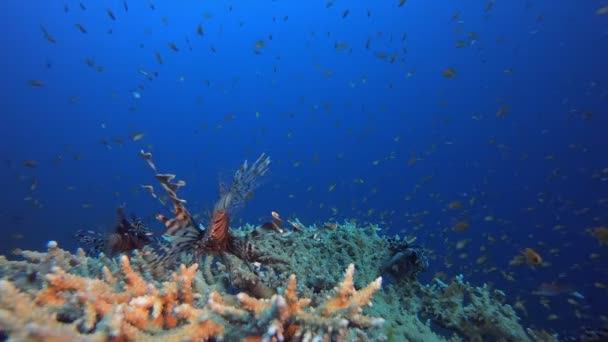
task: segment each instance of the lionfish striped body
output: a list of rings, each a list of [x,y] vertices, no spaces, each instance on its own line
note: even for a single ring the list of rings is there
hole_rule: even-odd
[[[196,259],[206,254],[214,254],[231,253],[240,256],[246,253],[245,248],[246,244],[232,236],[229,229],[231,210],[243,204],[252,197],[252,193],[258,185],[259,178],[267,173],[271,159],[263,154],[249,167],[246,160],[235,173],[231,185],[227,191],[221,193],[219,198],[215,205],[208,229],[199,228],[185,206],[186,201],[177,196],[177,190],[185,185],[185,181],[172,182],[175,176],[170,174],[156,174],[157,179],[168,194],[174,207],[174,216],[169,218],[159,214],[157,217],[167,228],[165,235],[169,235],[170,243],[162,244],[155,248],[155,254],[151,261],[153,267],[168,265],[172,263],[183,253],[192,254]],[[151,154],[142,152],[142,156],[151,165]],[[152,168],[156,173],[156,167]]]

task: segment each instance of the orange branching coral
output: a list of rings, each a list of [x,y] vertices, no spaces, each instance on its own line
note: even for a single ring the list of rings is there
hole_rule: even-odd
[[[284,294],[286,299],[289,310],[295,314],[301,313],[303,309],[309,306],[311,300],[307,298],[298,298],[296,289],[297,283],[296,275],[292,274],[289,279],[287,287]]]
[[[160,286],[146,281],[139,272],[132,268],[130,259],[123,255],[120,259],[120,272],[113,276],[106,266],[99,274],[102,279],[84,277],[68,273],[62,268],[54,266],[46,276],[46,285],[36,293],[20,291],[12,281],[0,280],[0,330],[7,332],[10,337],[15,337],[19,340],[77,340],[82,339],[124,341],[131,341],[161,337],[165,340],[183,341],[185,338],[200,341],[222,336],[224,329],[223,325],[213,320],[209,308],[195,309],[195,296],[192,291],[198,265],[194,264],[189,267],[182,265],[179,271],[173,274],[173,281],[165,282]]]
[[[310,299],[298,296],[296,275],[290,277],[284,290],[267,299],[244,293],[233,296],[215,291],[193,292],[203,284],[197,264],[183,265],[166,282],[147,281],[142,274],[143,260],[122,256],[117,260],[81,256],[75,259],[54,244],[49,244],[49,252],[36,255],[35,261],[25,261],[20,263],[37,266],[40,261],[65,255],[69,263],[57,262],[44,276],[45,282],[24,283],[22,278],[6,278],[11,270],[20,270],[24,266],[0,258],[0,271],[0,316],[0,330],[13,340],[28,341],[133,341],[138,340],[170,342],[175,341],[242,340],[282,341],[323,340],[364,340],[368,330],[379,326],[384,320],[365,316],[360,312],[380,286],[380,278],[359,291],[353,287],[354,265],[349,266],[345,274],[345,279],[325,301],[313,306]],[[81,264],[88,264],[94,270],[83,276],[72,273],[85,271]],[[65,269],[56,265],[65,265]]]
[[[180,274],[174,273],[173,276],[174,281],[180,286],[181,302],[192,305],[194,297],[192,291],[192,283],[199,266],[196,262],[189,267],[187,267],[183,264],[181,264],[180,269]]]
[[[349,310],[351,314],[356,315],[361,311],[361,307],[371,303],[371,298],[375,292],[381,288],[382,278],[379,277],[365,288],[359,291],[355,290],[353,281],[354,269],[354,264],[350,264],[346,271],[344,280],[336,289],[336,296],[327,300],[323,306],[323,315],[328,316],[340,310]]]
[[[261,334],[262,340],[272,341],[279,340],[291,340],[298,341],[319,338],[319,340],[349,340],[349,333],[355,333],[353,326],[363,329],[379,327],[383,324],[384,320],[380,318],[367,317],[362,314],[362,307],[371,303],[371,297],[381,287],[381,278],[378,278],[363,289],[357,291],[353,286],[354,265],[350,264],[345,273],[345,279],[335,290],[335,294],[315,308],[310,307],[311,300],[307,298],[298,298],[296,291],[297,284],[295,275],[290,276],[286,289],[282,295],[278,294],[269,299],[259,299],[244,293],[238,293],[239,307],[229,307],[218,294],[211,296],[210,301],[212,300],[216,306],[212,306],[212,310],[219,315],[234,317],[234,313],[238,312],[241,320],[246,321],[243,317],[243,311],[249,312],[258,325],[266,328]],[[251,340],[256,336],[250,336]]]
[[[121,268],[126,278],[127,283],[125,289],[133,294],[133,295],[140,296],[144,295],[147,291],[147,285],[145,280],[140,277],[131,267],[129,258],[124,254],[120,259]]]
[[[10,281],[0,280],[0,329],[13,340],[18,341],[35,341],[39,340],[54,341],[84,341],[85,339],[76,329],[75,325],[67,325],[59,323],[55,318],[56,314],[48,310],[36,310],[37,307],[31,296],[21,291]],[[90,341],[103,340],[100,338],[89,338]]]
[[[175,309],[175,312],[178,318],[188,320],[189,324],[182,331],[173,333],[174,337],[180,337],[180,341],[206,341],[210,339],[224,334],[224,326],[210,319],[206,319],[210,314],[207,309],[197,309],[188,304],[182,304]]]

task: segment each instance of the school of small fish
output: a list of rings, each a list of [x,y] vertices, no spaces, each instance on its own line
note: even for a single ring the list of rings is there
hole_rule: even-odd
[[[62,6],[70,30],[50,21],[35,27],[45,45],[58,50],[69,40],[85,41],[93,36],[122,34],[126,23],[140,11],[152,12],[158,22],[144,25],[133,44],[140,50],[136,65],[130,64],[132,83],[108,91],[104,96],[121,105],[125,116],[135,117],[156,96],[157,82],[170,82],[172,87],[193,87],[197,95],[193,101],[202,113],[199,121],[186,127],[183,133],[198,136],[220,136],[244,121],[253,144],[245,149],[248,154],[271,139],[291,149],[290,158],[278,159],[276,164],[298,175],[291,180],[303,188],[300,193],[286,185],[275,185],[275,190],[286,203],[297,203],[326,214],[325,228],[336,230],[347,215],[362,223],[373,223],[392,228],[397,221],[405,224],[398,233],[422,236],[441,243],[443,249],[433,249],[431,255],[444,269],[434,275],[447,280],[447,272],[474,277],[484,275],[504,283],[537,283],[513,294],[517,299],[513,307],[522,314],[541,309],[547,322],[567,319],[556,311],[561,304],[568,305],[574,318],[584,322],[590,319],[586,291],[599,291],[608,296],[608,277],[584,284],[577,283],[576,276],[583,269],[598,268],[597,274],[607,275],[608,235],[608,196],[606,192],[584,205],[559,193],[556,186],[577,177],[604,189],[608,186],[608,165],[581,166],[580,175],[569,174],[560,153],[583,156],[594,147],[567,141],[550,154],[538,155],[495,131],[479,128],[480,139],[475,140],[493,159],[536,166],[537,177],[546,183],[543,189],[522,185],[529,198],[527,203],[504,203],[504,207],[493,207],[485,203],[505,195],[486,191],[495,174],[506,175],[505,170],[490,167],[469,190],[455,193],[440,186],[450,185],[439,179],[451,172],[447,166],[437,167],[436,157],[465,145],[459,132],[435,134],[434,140],[411,143],[424,130],[412,124],[410,108],[395,117],[395,124],[406,127],[399,132],[378,132],[379,125],[394,109],[383,100],[376,102],[356,100],[372,87],[415,102],[415,94],[393,94],[399,86],[394,79],[386,82],[371,71],[374,67],[399,76],[399,82],[417,82],[427,76],[439,83],[433,117],[428,120],[428,127],[447,128],[454,122],[481,128],[486,124],[525,130],[515,120],[523,111],[505,95],[491,100],[491,105],[466,114],[466,121],[451,112],[460,105],[447,100],[448,93],[461,91],[458,82],[472,77],[462,65],[442,56],[434,70],[420,68],[415,51],[408,50],[411,40],[421,39],[411,32],[393,31],[377,24],[375,9],[331,0],[317,4],[318,10],[336,23],[330,30],[312,24],[303,36],[289,35],[300,24],[301,14],[272,9],[259,28],[246,21],[238,3],[224,5],[223,10],[196,13],[197,19],[184,27],[179,18],[164,14],[162,2],[151,0],[140,3],[123,0],[118,4],[101,5],[88,1],[69,2]],[[230,99],[247,88],[239,77],[219,79],[179,68],[183,60],[200,58],[247,61],[255,71],[256,78],[265,80],[279,93],[285,81],[307,87],[305,80],[313,79],[322,94],[338,86],[351,92],[352,98],[342,101],[323,94],[316,98],[297,95],[292,108],[278,108],[272,96],[255,99],[259,107],[244,109],[233,103],[214,115],[205,112],[215,97]],[[493,44],[503,47],[513,43],[513,50],[523,49],[503,35],[486,36],[478,25],[471,23],[477,19],[491,23],[494,12],[500,10],[498,1],[484,0],[476,14],[457,10],[439,20],[454,31],[444,50],[477,60],[484,70],[505,84],[520,76],[518,67],[505,62],[491,71],[487,66],[492,57],[486,52]],[[94,153],[79,152],[79,146],[67,146],[55,156],[46,160],[5,161],[11,170],[19,170],[19,180],[27,183],[27,194],[22,199],[34,208],[44,208],[40,193],[45,184],[37,172],[50,166],[67,164],[67,159],[78,161]],[[116,120],[99,121],[100,135],[95,138],[106,150],[117,150],[132,144],[150,151],[162,137],[146,130],[142,119],[130,119],[132,123],[117,130]],[[335,139],[365,146],[381,134],[383,150],[362,150],[360,155],[330,149],[314,151],[294,147],[316,136],[306,133],[299,125],[310,131],[330,128]],[[102,78],[111,72],[107,55],[88,52],[81,57],[78,72],[88,72]],[[527,38],[532,40],[543,33],[544,16],[530,0],[523,2],[527,16],[533,18]],[[567,118],[577,125],[592,121],[598,113],[572,105],[566,97],[561,104],[569,109]],[[40,75],[24,81],[24,86],[38,93],[57,85],[51,76]],[[608,89],[605,83],[593,81],[584,86],[586,95],[606,104]],[[347,73],[343,66],[354,55],[367,57],[368,68],[355,75]],[[250,38],[240,54],[235,52],[224,39],[235,30]],[[595,242],[594,250],[577,250],[575,242],[555,246],[551,235]],[[368,25],[357,41],[342,29],[363,21]],[[283,43],[308,54],[296,58],[299,70],[288,70],[286,60],[295,60],[289,48],[281,49]],[[282,219],[274,210],[267,229],[280,231],[283,220],[290,222],[295,212]],[[418,5],[413,1],[391,0],[393,10],[405,12]],[[398,205],[385,209],[378,196],[408,188],[393,196]],[[89,100],[80,94],[69,94],[62,100],[76,107]],[[325,173],[320,184],[303,184],[310,171]],[[166,196],[156,194],[150,185],[140,185],[131,192],[145,191],[165,204]],[[589,13],[590,19],[605,20],[608,16],[608,5]],[[545,209],[555,212],[550,225],[540,220],[536,215]],[[386,177],[365,178],[366,170],[388,170]],[[509,212],[522,216],[529,224],[525,229],[509,218]],[[85,21],[83,11],[103,19],[103,26]],[[349,172],[345,178],[322,167],[330,164]],[[355,126],[343,112],[357,112],[362,126]],[[83,200],[78,209],[93,210],[96,203]],[[544,128],[533,139],[542,139],[554,133]],[[339,198],[349,198],[351,208],[336,205]],[[482,162],[465,160],[470,171]],[[393,188],[387,188],[387,179],[400,179]],[[352,170],[351,160],[356,160],[362,171]],[[514,166],[513,174],[525,173],[524,167]],[[166,31],[160,43],[151,38]],[[167,71],[171,66],[180,69],[179,75]],[[65,192],[80,190],[67,183]],[[568,217],[587,224],[582,229]],[[567,255],[576,255],[576,262],[568,263]],[[475,90],[487,95],[487,85]],[[509,258],[500,257],[497,250],[509,253]],[[546,281],[533,280],[541,273]],[[125,197],[119,192],[111,193],[116,198]],[[285,126],[276,131],[276,121]],[[349,82],[335,81],[346,76]],[[208,62],[203,60],[200,65],[203,70]],[[175,102],[176,111],[184,109]]]

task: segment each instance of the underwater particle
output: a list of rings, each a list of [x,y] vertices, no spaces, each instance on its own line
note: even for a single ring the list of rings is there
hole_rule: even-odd
[[[198,35],[202,37],[203,35],[204,37],[204,32],[202,24],[199,23],[197,27],[197,30],[196,31]]]
[[[495,0],[490,0],[486,5],[485,9],[485,13],[487,13],[491,11],[494,5]]]
[[[600,227],[595,227],[590,229],[590,233],[600,244],[601,245],[608,245],[608,227],[606,226],[598,226]]]
[[[94,68],[96,64],[95,61],[91,58],[86,58],[85,61],[85,65],[86,63],[89,67]]]
[[[347,43],[340,43],[336,42],[334,45],[335,50],[340,51],[346,50],[349,46]]]
[[[463,208],[463,206],[462,202],[458,201],[453,201],[448,204],[448,208],[452,210],[458,210]]]
[[[556,296],[571,291],[571,288],[568,286],[560,283],[554,282],[549,283],[541,283],[536,290],[532,292],[533,295],[549,297]]]
[[[158,63],[162,65],[163,64],[163,60],[162,57],[158,51],[156,51],[155,54],[156,59]]]
[[[476,259],[476,263],[479,265],[486,263],[488,260],[488,256],[484,255],[482,256],[481,256]]]
[[[52,43],[56,43],[56,39],[52,36],[49,33],[45,27],[41,24],[40,23],[40,27],[43,33],[43,37],[48,41]]]
[[[608,15],[608,6],[603,6],[605,7],[600,8],[596,11],[596,15]]]
[[[460,40],[455,43],[456,48],[462,48],[466,47],[466,42],[461,40]]]
[[[456,244],[456,249],[462,249],[466,247],[471,241],[471,239],[462,239],[464,240],[459,240]]]
[[[263,40],[259,40],[257,41],[256,41],[255,45],[255,49],[261,49],[265,47],[266,46],[266,42]]]
[[[179,50],[175,43],[171,42],[169,42],[168,45],[169,48],[175,52],[178,52]]]
[[[140,99],[141,97],[141,93],[140,93],[137,91],[131,91],[131,95],[132,95],[134,99]]]
[[[130,134],[128,137],[133,141],[138,141],[142,139],[145,135],[145,133],[141,132],[137,132],[139,133]]]
[[[38,167],[38,162],[34,160],[27,160],[23,161],[23,166],[30,168],[34,168]]]
[[[331,184],[328,188],[328,191],[331,192],[333,192],[334,191],[336,187],[336,183]]]
[[[463,221],[460,221],[455,224],[452,229],[453,231],[461,233],[466,231],[469,229],[470,225],[471,224],[467,221]]]
[[[591,260],[595,260],[599,259],[601,255],[598,253],[591,253],[589,256],[589,257]]]
[[[329,8],[333,6],[333,0],[332,2],[331,0],[327,2],[325,6],[327,8]]]
[[[342,17],[342,18],[346,18],[349,14],[350,13],[349,9],[347,9],[343,12]]]
[[[407,0],[399,0],[399,2],[398,7],[402,7],[406,4]]]
[[[30,80],[29,79],[28,84],[35,87],[42,87],[46,84],[43,81],[39,80]]]
[[[81,24],[79,23],[77,23],[74,25],[81,33],[86,34],[87,32],[86,28]]]
[[[496,117],[499,118],[503,118],[507,115],[510,110],[510,108],[508,107],[503,107],[499,108],[496,114]]]
[[[114,21],[116,20],[116,16],[115,15],[111,9],[106,9],[106,12],[110,18]]]
[[[448,78],[452,78],[456,76],[456,73],[454,69],[452,68],[446,68],[442,73],[443,77]]]

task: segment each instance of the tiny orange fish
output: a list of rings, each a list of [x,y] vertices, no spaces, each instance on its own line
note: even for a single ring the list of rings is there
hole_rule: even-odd
[[[456,76],[456,74],[455,70],[451,68],[446,68],[442,73],[442,75],[446,78],[452,78]]]
[[[23,162],[23,164],[24,166],[30,168],[36,168],[38,166],[38,162],[33,160],[27,160]]]
[[[543,260],[540,254],[533,249],[531,248],[527,248],[522,251],[523,255],[527,264],[533,266],[537,266],[542,264]]]

